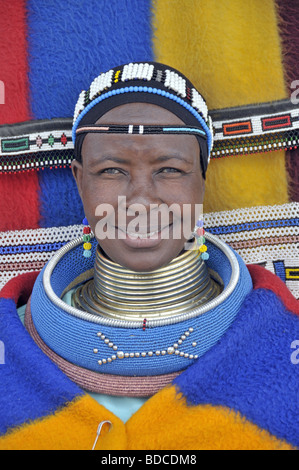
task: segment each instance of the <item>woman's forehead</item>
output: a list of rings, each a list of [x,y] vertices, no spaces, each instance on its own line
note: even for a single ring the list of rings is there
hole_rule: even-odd
[[[141,156],[143,154],[159,156],[163,154],[189,154],[191,157],[198,158],[200,149],[196,137],[191,135],[129,135],[127,134],[113,135],[90,133],[85,137],[82,147],[83,160],[85,156],[96,157],[100,155],[116,155],[126,151],[130,152],[133,159],[135,154]],[[173,113],[162,107],[148,103],[128,103],[123,105],[113,108],[96,121],[96,124],[109,124],[162,125],[179,125],[185,123]]]
[[[118,106],[112,109],[99,118],[96,122],[96,124],[127,124],[144,125],[148,124],[163,125],[174,125],[185,124],[182,120],[173,113],[166,109],[157,105],[146,103],[138,103],[129,103]]]
[[[174,156],[187,159],[191,162],[196,160],[199,166],[200,149],[196,137],[189,135],[142,135],[110,135],[88,134],[83,143],[82,150],[83,162],[87,157],[90,163],[100,159],[109,157],[124,156],[134,164],[138,163],[153,161],[152,159],[158,158],[162,156]]]

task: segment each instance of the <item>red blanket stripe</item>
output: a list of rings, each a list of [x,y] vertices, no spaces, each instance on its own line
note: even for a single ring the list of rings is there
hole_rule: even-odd
[[[4,87],[4,104],[0,104],[0,124],[6,124],[29,120],[30,119],[29,102],[29,84],[27,70],[27,49],[26,30],[27,32],[25,1],[21,0],[0,1],[0,25],[1,37],[0,60],[0,76],[2,92]],[[2,100],[0,94],[0,103],[3,103],[3,93]]]
[[[14,301],[18,305],[26,304],[31,294],[34,284],[39,272],[33,272],[29,273],[20,274],[6,283],[0,292],[0,298],[10,299]]]
[[[253,281],[253,286],[255,290],[261,288],[270,290],[274,292],[282,301],[287,309],[299,315],[299,302],[293,295],[286,285],[280,278],[269,271],[263,267],[256,265],[247,265],[248,268]]]
[[[0,125],[30,120],[30,114],[27,48],[26,2],[22,0],[0,1],[0,25],[1,37],[0,60]],[[0,231],[39,228],[39,211],[38,192],[39,186],[37,172],[31,172],[18,175],[0,174]]]
[[[34,229],[39,227],[40,214],[39,209],[39,201],[38,194],[39,188],[38,173],[35,171],[26,173],[10,174],[0,174],[0,231]]]

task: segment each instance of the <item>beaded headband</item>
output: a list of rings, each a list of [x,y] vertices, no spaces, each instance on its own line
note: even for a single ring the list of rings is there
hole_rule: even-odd
[[[72,136],[75,147],[75,158],[81,161],[81,149],[84,137],[89,132],[139,134],[191,134],[196,136],[200,145],[201,163],[204,178],[207,169],[213,144],[213,132],[212,121],[205,101],[189,80],[178,71],[163,64],[151,62],[145,63],[138,62],[123,65],[102,73],[94,79],[88,90],[81,91],[74,112]],[[186,125],[178,126],[131,125],[122,126],[118,125],[95,125],[96,121],[109,110],[121,105],[136,102],[140,102],[154,104],[167,109],[180,118]]]

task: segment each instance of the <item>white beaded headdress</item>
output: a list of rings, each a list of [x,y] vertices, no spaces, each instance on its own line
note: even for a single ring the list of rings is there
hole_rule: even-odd
[[[192,134],[197,137],[201,151],[201,162],[204,178],[207,169],[213,144],[213,132],[212,121],[205,100],[188,79],[175,69],[159,63],[137,63],[126,64],[112,69],[101,74],[93,80],[88,90],[81,91],[74,112],[72,137],[75,145],[75,158],[81,159],[81,148],[84,137],[88,132],[142,134]],[[122,126],[108,125],[102,126],[94,124],[101,116],[113,108],[129,102],[140,102],[156,104],[169,110],[183,120],[186,126],[156,126],[130,125]]]

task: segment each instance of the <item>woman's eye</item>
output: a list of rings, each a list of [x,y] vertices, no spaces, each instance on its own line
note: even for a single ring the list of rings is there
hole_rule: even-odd
[[[159,171],[162,173],[181,173],[181,170],[180,170],[176,168],[170,167],[166,167],[164,168],[163,168]]]
[[[104,174],[114,175],[119,174],[122,172],[119,169],[115,168],[107,168],[103,170],[99,173]]]

